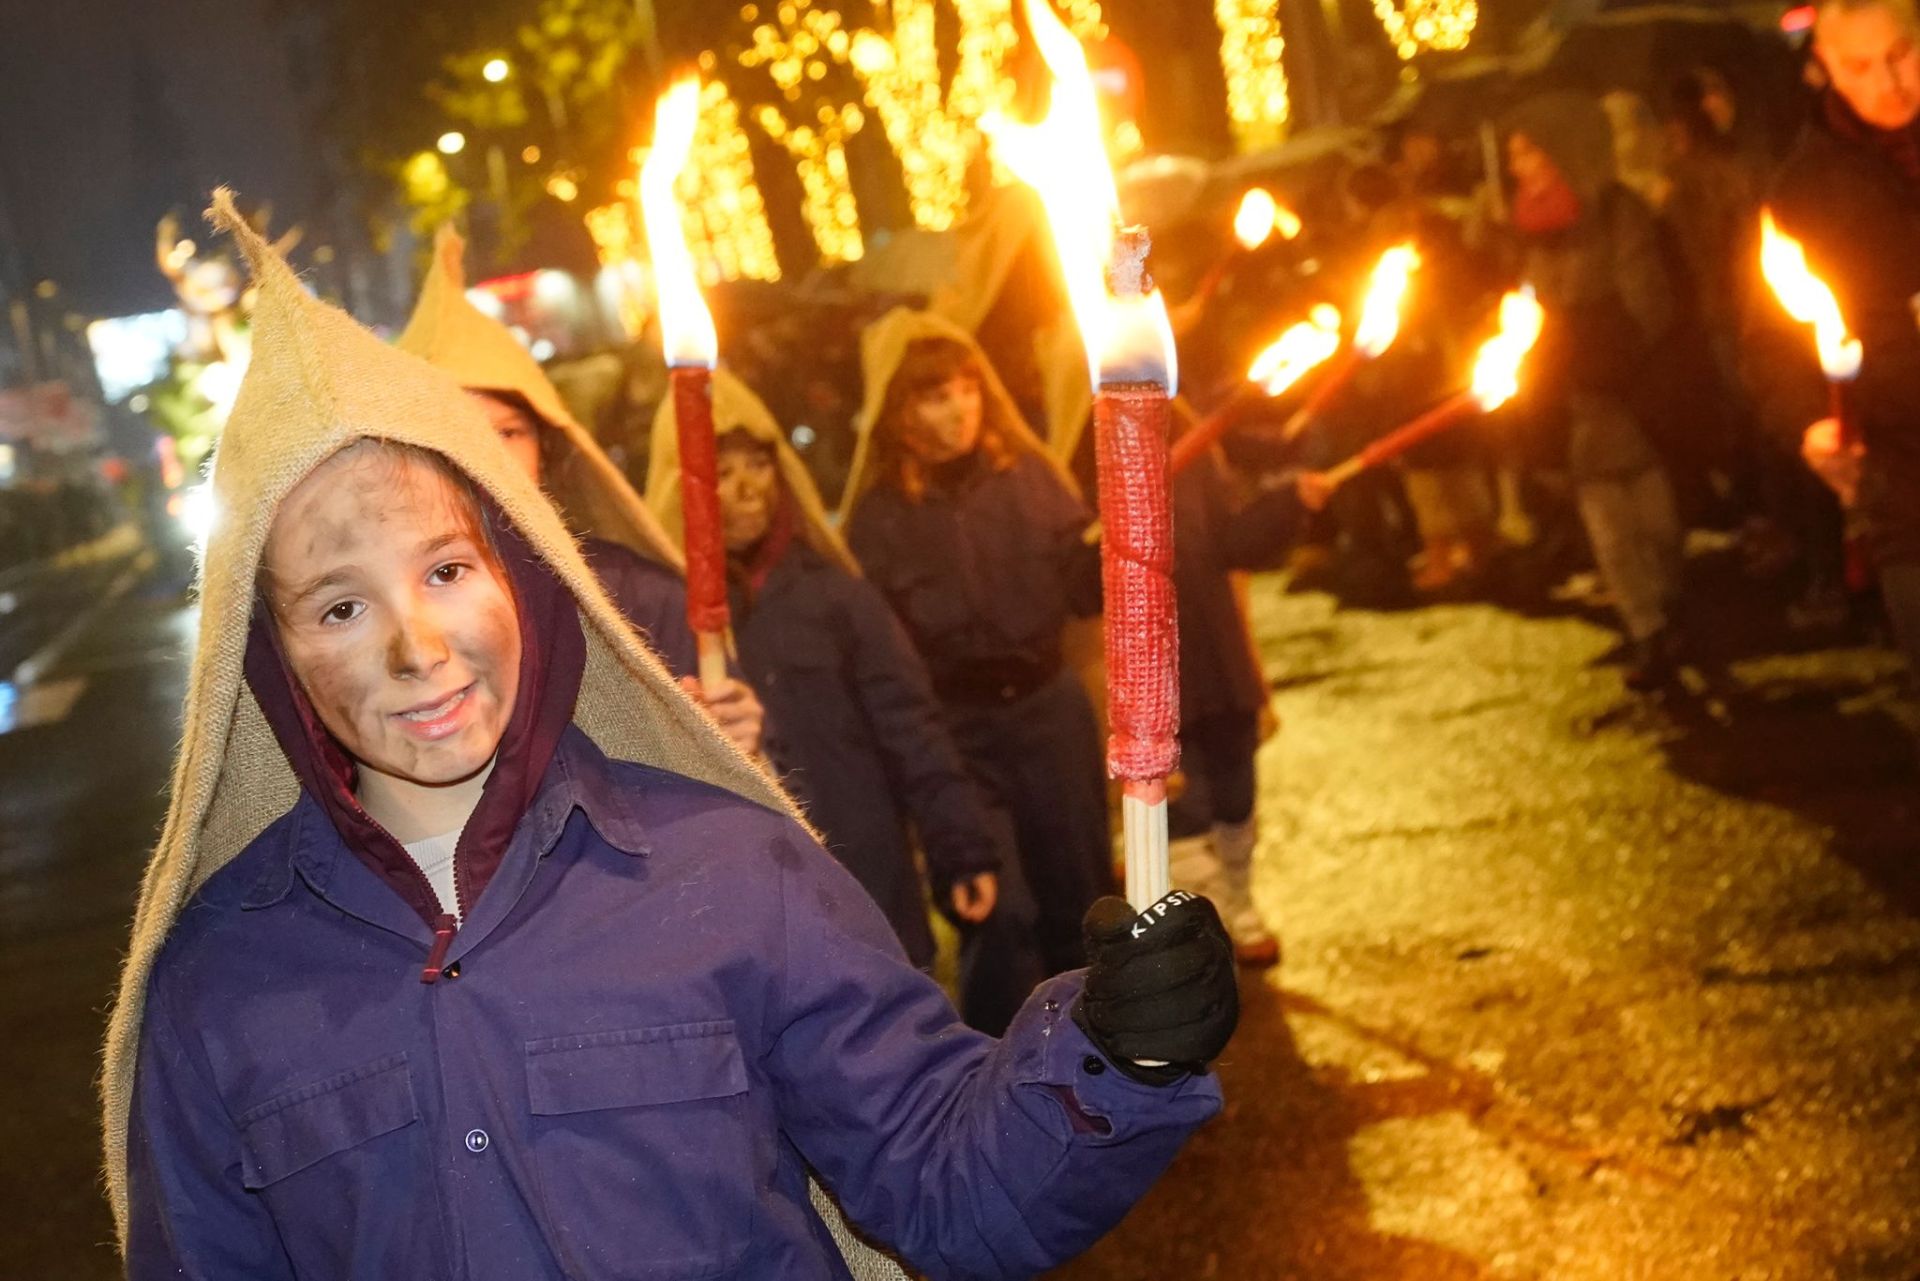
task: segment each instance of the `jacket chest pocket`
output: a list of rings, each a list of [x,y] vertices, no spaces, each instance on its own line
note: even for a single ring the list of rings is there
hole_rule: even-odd
[[[568,1275],[586,1281],[686,1279],[720,1275],[738,1261],[749,1242],[758,1181],[754,1167],[746,1067],[731,1019],[552,1038],[526,1044],[527,1089],[534,1149],[548,1229]]]
[[[245,1112],[237,1119],[242,1136],[241,1181],[266,1202],[297,1269],[303,1275],[362,1277],[439,1274],[447,1268],[444,1238],[406,1055],[386,1057],[284,1093]]]

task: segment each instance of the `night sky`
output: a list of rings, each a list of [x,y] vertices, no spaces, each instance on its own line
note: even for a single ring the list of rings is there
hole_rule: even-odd
[[[117,314],[169,305],[173,295],[152,261],[155,222],[171,206],[196,216],[213,184],[229,182],[248,200],[272,199],[278,228],[300,218],[317,188],[306,111],[295,95],[303,79],[272,16],[275,0],[0,0],[0,239],[0,281],[17,267],[26,284],[50,277],[60,285],[70,307],[89,314]]]

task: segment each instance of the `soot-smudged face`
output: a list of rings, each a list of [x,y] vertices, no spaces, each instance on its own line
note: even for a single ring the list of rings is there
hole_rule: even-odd
[[[334,456],[305,477],[281,505],[269,534],[264,564],[274,620],[288,662],[326,728],[363,768],[406,783],[437,787],[471,778],[490,763],[515,705],[522,644],[515,605],[504,570],[496,561],[472,495],[441,470],[418,456],[363,442]]]
[[[768,533],[778,501],[779,478],[772,449],[756,440],[730,437],[721,440],[717,454],[717,488],[722,514],[724,540],[728,551],[742,551],[759,542]]]

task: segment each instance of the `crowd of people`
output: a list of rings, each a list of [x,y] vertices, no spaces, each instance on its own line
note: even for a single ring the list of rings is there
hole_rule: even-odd
[[[1347,292],[1384,245],[1411,239],[1423,261],[1397,344],[1290,437],[1271,404],[1174,481],[1183,765],[1172,814],[1178,891],[1139,915],[1117,899],[1096,670],[1080,658],[1103,601],[1087,432],[1034,429],[1057,406],[1039,364],[1003,358],[1009,326],[966,327],[938,307],[889,310],[861,334],[857,445],[831,503],[766,400],[724,368],[711,385],[733,646],[728,676],[704,679],[687,617],[680,441],[670,396],[653,421],[641,495],[509,332],[466,300],[459,237],[447,233],[397,351],[310,297],[221,197],[217,218],[244,246],[260,290],[254,354],[213,474],[222,517],[205,554],[202,627],[171,814],[144,891],[104,1072],[109,1182],[133,1276],[443,1275],[456,1257],[475,1275],[836,1275],[862,1255],[820,1185],[860,1231],[933,1275],[1027,1276],[1084,1249],[1138,1197],[1220,1100],[1209,1070],[1237,1022],[1236,967],[1276,965],[1280,944],[1250,891],[1258,828],[1253,760],[1271,725],[1235,574],[1282,563],[1374,600],[1493,591],[1531,555],[1557,571],[1590,562],[1638,690],[1669,683],[1688,654],[1683,529],[1700,520],[1736,525],[1753,572],[1797,575],[1806,625],[1834,625],[1872,574],[1901,640],[1920,645],[1920,551],[1908,428],[1919,392],[1920,32],[1910,0],[1827,0],[1807,137],[1787,159],[1755,153],[1726,80],[1705,67],[1678,78],[1663,103],[1547,93],[1502,118],[1495,181],[1464,181],[1453,162],[1469,141],[1404,122],[1380,157],[1348,165],[1306,234],[1188,274],[1166,257],[1193,403],[1223,395],[1276,304]],[[1326,468],[1459,382],[1494,299],[1525,282],[1549,317],[1515,409],[1336,487]],[[1808,336],[1770,310],[1755,268],[1763,202],[1827,273],[1867,352],[1848,431],[1831,422]],[[934,912],[958,933],[957,1012],[931,980]]]

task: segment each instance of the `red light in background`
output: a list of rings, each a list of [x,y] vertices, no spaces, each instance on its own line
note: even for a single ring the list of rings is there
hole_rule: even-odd
[[[1783,32],[1789,34],[1799,34],[1811,29],[1815,22],[1816,12],[1813,5],[1801,5],[1788,10],[1782,15],[1779,26]]]

